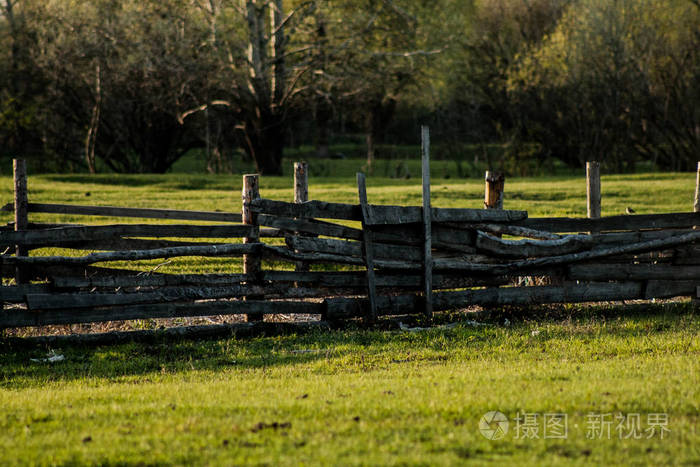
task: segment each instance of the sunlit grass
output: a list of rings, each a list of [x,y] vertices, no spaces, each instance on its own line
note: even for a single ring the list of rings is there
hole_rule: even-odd
[[[468,325],[422,332],[349,330],[289,337],[111,346],[89,349],[77,347],[58,349],[67,359],[57,364],[33,363],[28,359],[45,356],[45,351],[4,351],[0,359],[0,442],[4,462],[26,464],[110,464],[123,463],[335,465],[506,463],[521,464],[692,464],[700,461],[699,417],[700,321],[687,307],[656,308],[653,314],[593,314],[571,308],[572,318],[473,327]],[[512,419],[519,413],[563,413],[568,415],[568,437],[564,439],[517,439],[512,429],[502,441],[487,440],[478,431],[478,420],[489,410],[499,410]],[[667,413],[669,434],[640,439],[621,439],[613,429],[610,439],[587,439],[587,417],[590,413],[640,414],[645,428],[647,414]]]

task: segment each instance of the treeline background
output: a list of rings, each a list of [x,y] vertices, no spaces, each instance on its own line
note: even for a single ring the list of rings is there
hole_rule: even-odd
[[[341,158],[337,148],[366,157],[370,170],[375,159],[414,154],[421,124],[430,124],[436,157],[470,163],[478,161],[510,173],[525,174],[560,166],[578,168],[588,160],[599,160],[611,171],[691,169],[700,156],[700,0],[98,0],[0,0],[0,158],[25,157],[39,171],[166,172],[183,156],[197,152],[211,172],[234,172],[239,160],[253,162],[260,173],[280,174],[283,154],[305,146],[312,157]]]

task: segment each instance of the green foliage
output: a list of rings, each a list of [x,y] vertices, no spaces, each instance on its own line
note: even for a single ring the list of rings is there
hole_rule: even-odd
[[[389,146],[417,145],[420,124],[430,124],[434,142],[457,148],[466,145],[502,145],[507,157],[486,163],[523,175],[550,169],[560,161],[574,168],[595,157],[614,171],[632,171],[638,163],[679,171],[692,168],[700,148],[700,8],[696,1],[499,0],[425,1],[271,0],[186,2],[121,0],[71,1],[8,0],[0,4],[0,146],[3,155],[30,157],[41,170],[74,170],[163,173],[190,151],[201,151],[207,172],[232,172],[240,153],[258,172],[279,173],[284,151],[309,145],[320,158],[332,155],[328,148],[360,135],[369,170]]]
[[[549,36],[539,45],[524,52],[509,72],[508,87],[513,100],[520,105],[524,126],[529,124],[528,137],[539,139],[558,157],[583,163],[593,159],[608,163],[618,171],[631,166],[640,158],[678,169],[690,169],[695,163],[700,142],[697,132],[692,130],[700,120],[700,112],[694,103],[700,96],[700,52],[700,10],[687,1],[632,0],[615,2],[580,1],[570,7]]]

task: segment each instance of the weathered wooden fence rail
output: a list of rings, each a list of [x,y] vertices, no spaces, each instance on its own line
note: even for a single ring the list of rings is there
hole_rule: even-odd
[[[230,315],[245,315],[250,321],[280,314],[312,314],[327,320],[362,318],[369,322],[388,315],[422,314],[477,305],[486,306],[658,299],[682,296],[696,297],[700,276],[700,222],[700,212],[599,217],[599,210],[593,205],[588,218],[528,218],[526,211],[502,210],[504,178],[496,174],[487,175],[486,209],[433,208],[430,204],[429,178],[424,176],[423,207],[373,205],[366,196],[364,176],[358,176],[359,204],[308,201],[307,164],[295,164],[295,203],[260,198],[257,176],[245,176],[242,213],[233,213],[29,203],[26,198],[26,173],[21,162],[15,163],[15,201],[2,209],[15,212],[14,222],[0,228],[0,264],[2,272],[0,327],[12,327],[137,319]],[[236,273],[173,274],[125,269],[108,263],[178,257],[219,257],[240,264]],[[29,223],[30,213],[43,213],[197,221],[219,224],[136,224],[90,225]],[[35,255],[35,250],[51,246],[77,251],[76,255]],[[589,181],[589,204],[600,203],[600,182]],[[266,260],[287,262],[289,270],[271,270]],[[423,159],[426,171],[429,151],[428,134],[424,129]],[[599,176],[599,170],[589,169],[589,176]],[[322,264],[331,264],[334,270],[323,270]]]

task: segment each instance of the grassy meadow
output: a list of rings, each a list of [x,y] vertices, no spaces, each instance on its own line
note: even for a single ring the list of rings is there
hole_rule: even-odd
[[[456,313],[440,317],[439,323],[458,323],[428,330],[350,329],[285,336],[86,347],[69,345],[53,348],[18,348],[0,338],[0,465],[479,465],[490,464],[579,465],[700,465],[700,320],[693,304],[682,302],[629,308],[615,304],[551,307],[531,310],[497,309],[477,316],[478,326],[470,314]],[[29,175],[29,201],[204,210],[238,211],[240,207],[241,175]],[[641,214],[692,210],[695,174],[645,174],[603,176],[603,215],[622,214],[628,205]],[[530,216],[585,216],[585,182],[582,176],[507,179],[505,208],[529,210]],[[439,207],[483,207],[483,178],[462,178],[450,162],[433,163],[433,205]],[[342,202],[357,202],[354,174],[363,161],[349,158],[316,173],[311,161],[310,198]],[[420,204],[420,175],[410,161],[411,179],[392,178],[378,169],[367,179],[370,203]],[[284,177],[262,177],[261,195],[271,199],[292,200],[291,170]],[[479,429],[481,417],[489,411],[501,411],[510,421],[503,439],[488,440]],[[165,266],[168,271],[233,271],[238,267],[225,261],[193,259]],[[140,222],[144,220],[31,214],[33,221],[100,223]],[[2,203],[12,200],[11,178],[0,177]],[[548,420],[566,420],[565,437],[552,437],[561,426],[547,425]],[[66,357],[55,364],[44,361],[49,351]]]

